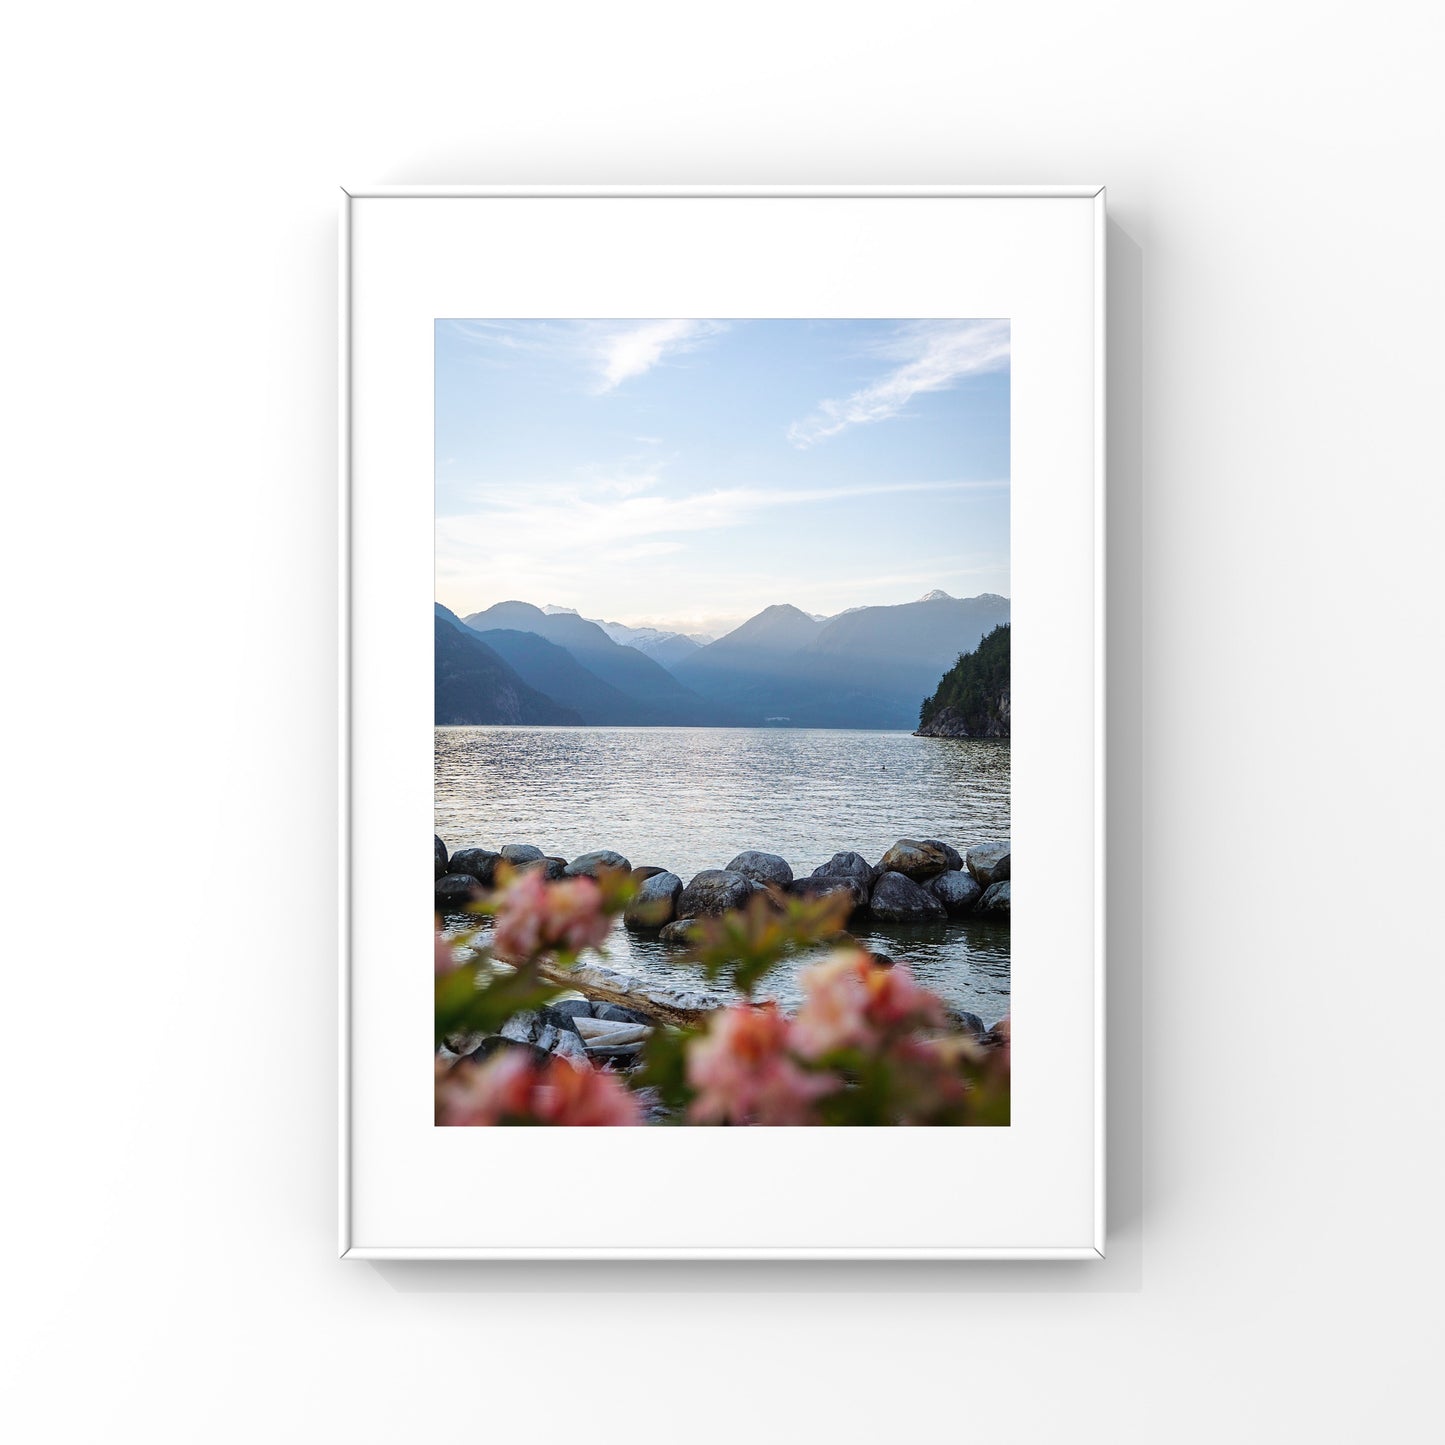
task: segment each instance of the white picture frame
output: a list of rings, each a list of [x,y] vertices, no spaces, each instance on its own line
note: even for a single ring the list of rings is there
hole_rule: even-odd
[[[1098,1258],[1104,1254],[1104,812],[1105,192],[1089,187],[392,187],[343,190],[340,235],[340,567],[339,1238],[342,1257],[369,1259],[707,1258],[946,1259]],[[431,1006],[423,944],[412,967],[408,939],[425,907],[420,835],[431,806],[431,337],[438,316],[1009,316],[1013,321],[1014,793],[1014,866],[1022,903],[1015,924],[1014,1117],[1007,1130],[442,1130],[431,1125],[431,1072],[414,1032]],[[603,1180],[627,1179],[625,1203]]]

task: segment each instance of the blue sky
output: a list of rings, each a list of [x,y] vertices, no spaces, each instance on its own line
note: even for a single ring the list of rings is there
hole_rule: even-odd
[[[830,614],[855,606],[908,601],[937,586],[957,596],[1009,592],[1009,327],[1007,321],[508,321],[454,320],[436,324],[436,483],[437,599],[463,615],[509,598],[572,607],[593,618],[719,634],[773,603],[790,602],[808,612]]]

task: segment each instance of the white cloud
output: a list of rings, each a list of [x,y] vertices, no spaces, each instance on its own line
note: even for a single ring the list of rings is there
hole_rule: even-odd
[[[600,333],[597,357],[601,374],[601,391],[612,390],[625,381],[644,374],[670,354],[692,349],[724,328],[717,322],[694,320],[657,320],[629,324],[604,330]]]
[[[646,373],[670,357],[692,351],[727,329],[727,323],[711,320],[665,319],[638,321],[524,321],[472,319],[446,322],[458,336],[478,347],[478,355],[494,364],[515,364],[518,358],[530,357],[581,367],[592,375],[594,390],[602,394]],[[639,437],[640,442],[658,444],[658,437]]]
[[[843,398],[822,401],[814,413],[790,426],[787,439],[801,449],[838,434],[850,426],[882,421],[898,415],[916,394],[949,389],[961,379],[1006,368],[1010,358],[1010,323],[1006,320],[921,322],[906,326],[882,353],[902,363],[877,381]]]
[[[789,507],[811,508],[841,499],[903,494],[935,494],[1006,489],[1008,482],[953,481],[895,482],[815,488],[723,487],[682,497],[647,492],[621,496],[590,481],[580,485],[488,487],[473,497],[468,514],[436,518],[437,580],[441,600],[454,599],[465,613],[508,597],[575,596],[582,582],[608,593],[616,612],[619,590],[641,580],[682,597],[698,584],[699,555],[683,539],[761,524],[770,514]],[[681,569],[667,579],[640,563]],[[930,564],[926,576],[937,579],[943,571]],[[777,588],[776,573],[759,585]],[[805,530],[810,519],[803,512],[799,523]]]

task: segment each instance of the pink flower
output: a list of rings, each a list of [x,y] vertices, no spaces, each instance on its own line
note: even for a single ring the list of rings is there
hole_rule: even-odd
[[[706,1034],[692,1043],[687,1055],[687,1078],[698,1093],[689,1107],[690,1122],[774,1125],[800,1125],[814,1122],[814,1101],[838,1087],[836,1078],[807,1073],[788,1053],[792,1025],[773,1003],[760,1005],[740,1004],[714,1015]]]
[[[602,893],[593,880],[581,877],[548,884],[538,870],[518,874],[501,892],[492,947],[496,957],[518,965],[552,949],[561,949],[575,954],[605,941],[611,922],[602,908]]]
[[[916,984],[905,966],[881,967],[865,951],[852,949],[837,951],[821,963],[801,971],[800,978],[806,997],[794,1024],[794,1046],[803,1057],[817,1059],[839,1050],[874,1050],[893,1035],[944,1025],[942,1005],[932,993]]]
[[[438,1075],[436,1095],[436,1123],[445,1126],[534,1125],[564,1127],[633,1126],[643,1123],[640,1103],[615,1077],[590,1068],[580,1069],[563,1060],[551,1059],[540,1065],[521,1049],[506,1049],[480,1066],[465,1061]]]

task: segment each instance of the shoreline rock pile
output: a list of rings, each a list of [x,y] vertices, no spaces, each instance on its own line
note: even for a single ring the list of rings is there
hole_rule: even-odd
[[[622,854],[604,848],[568,861],[529,844],[506,844],[496,851],[471,846],[450,854],[439,836],[435,841],[435,904],[440,913],[458,912],[477,891],[494,886],[497,868],[503,861],[522,871],[541,869],[548,879],[597,875],[604,870],[628,871],[639,889],[623,915],[624,926],[638,932],[656,931],[664,942],[687,944],[690,920],[740,909],[756,893],[813,897],[847,893],[851,901],[850,919],[895,924],[927,923],[976,916],[1007,924],[1011,905],[1011,846],[1008,840],[986,841],[959,850],[939,839],[900,839],[874,864],[855,851],[841,851],[801,879],[781,855],[746,849],[722,868],[702,870],[685,884],[681,876],[657,865],[634,868]]]

